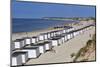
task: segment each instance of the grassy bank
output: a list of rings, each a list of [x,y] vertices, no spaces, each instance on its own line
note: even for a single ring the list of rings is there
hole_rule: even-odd
[[[96,37],[95,33],[92,37],[92,39],[87,41],[86,46],[85,46],[79,50],[76,54],[73,54],[71,55],[72,57],[75,56],[74,60],[73,61],[73,62],[82,61],[91,61],[95,60],[95,56],[94,57],[94,59],[92,59],[90,58],[92,53],[96,53],[95,52],[96,41]],[[92,54],[94,55],[96,54]]]

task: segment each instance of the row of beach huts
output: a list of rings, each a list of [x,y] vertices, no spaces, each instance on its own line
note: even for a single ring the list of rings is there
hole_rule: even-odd
[[[11,47],[11,66],[20,66],[25,65],[25,63],[29,60],[33,58],[33,59],[37,59],[40,55],[46,53],[48,51],[52,50],[53,47],[62,45],[65,41],[66,42],[71,39],[78,35],[83,33],[87,30],[91,28],[93,25],[90,25],[83,27],[79,29],[76,29],[72,27],[68,28],[64,28],[63,30],[51,31],[52,32],[43,33],[37,36],[29,37],[25,37],[21,39],[17,39],[12,42]]]

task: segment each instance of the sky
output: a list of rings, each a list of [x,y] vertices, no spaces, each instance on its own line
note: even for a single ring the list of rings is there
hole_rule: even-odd
[[[13,19],[14,18],[35,18],[50,17],[95,17],[95,7],[93,6],[88,6],[74,5],[68,4],[64,5],[66,4],[61,4],[47,3],[32,2],[23,2],[25,1],[22,2],[14,0],[12,0],[11,11]]]

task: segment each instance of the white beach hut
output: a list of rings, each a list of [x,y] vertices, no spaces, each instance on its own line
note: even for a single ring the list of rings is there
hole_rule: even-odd
[[[36,47],[28,46],[30,47],[25,47],[21,50],[23,51],[27,51],[28,53],[28,58],[30,59],[31,58],[35,58],[39,57],[40,54],[39,49],[40,48]]]
[[[74,31],[70,32],[70,38],[73,38],[73,32]]]
[[[58,30],[57,35],[61,35],[63,32],[63,30]]]
[[[52,46],[58,46],[58,41],[56,39],[52,39]]]
[[[61,36],[62,44],[65,42],[65,37],[63,36]]]
[[[73,31],[76,29],[73,27],[72,30]]]
[[[45,50],[50,50],[52,47],[52,43],[48,41],[44,42],[45,46]]]
[[[25,45],[27,45],[31,44],[31,37],[24,37],[23,40],[24,38]]]
[[[54,31],[51,31],[50,33],[51,37],[54,37]]]
[[[56,36],[56,32],[58,31],[53,31],[53,37]]]
[[[60,30],[60,35],[63,34],[63,30]]]
[[[28,58],[28,53],[23,51],[16,51],[18,52],[14,52],[11,57],[11,62],[12,66],[16,66],[25,64],[27,62]]]
[[[59,43],[62,44],[65,42],[65,35],[63,34],[58,36],[60,39]]]
[[[70,27],[68,30],[67,28],[67,32],[70,32]]]
[[[75,30],[73,33],[74,38],[76,35],[77,37],[77,32]]]
[[[64,36],[65,34],[65,42],[68,40],[67,35],[65,32]]]
[[[64,42],[67,41],[67,34],[65,33],[61,35],[64,37]]]
[[[44,37],[43,33],[42,35],[41,33],[38,37],[38,38],[40,41],[45,40]]]
[[[40,48],[39,49],[40,54],[41,53],[45,53],[46,51],[45,44],[43,43],[38,43],[34,45],[31,46],[36,47]]]
[[[48,39],[48,33],[43,33],[45,41],[46,40]]]
[[[69,33],[67,33],[67,38],[68,40],[71,39],[71,34]]]
[[[52,45],[53,46],[59,46],[62,42],[61,38],[59,37],[55,37],[51,39]]]
[[[66,33],[66,31],[67,30],[63,29],[63,33]]]
[[[73,27],[69,27],[68,30],[68,32],[73,31]]]
[[[65,32],[68,33],[68,29],[65,28]]]
[[[24,40],[22,39],[16,39],[16,41],[15,39],[11,45],[11,49],[14,50],[19,49],[25,46],[24,44]]]
[[[21,55],[16,54],[12,54],[11,62],[11,66],[15,66],[22,65],[22,60],[21,57],[22,59]]]
[[[15,39],[20,41],[22,46],[26,46],[25,45],[24,39]]]
[[[65,32],[68,33],[68,29],[65,28]]]
[[[57,30],[56,35],[59,35],[59,31],[58,32]]]
[[[35,36],[31,38],[31,43],[35,43],[34,44],[38,42],[39,41],[38,37]]]
[[[59,35],[59,29],[56,33],[56,35]]]
[[[47,35],[48,39],[52,37],[51,36],[50,32],[47,32]]]
[[[26,51],[17,51],[12,54],[12,64],[15,64],[13,62],[18,62],[16,64],[19,65],[20,64],[17,64],[19,61],[20,59],[21,61],[22,66],[24,64],[28,61],[28,52]],[[17,58],[18,55],[22,56],[20,57],[22,58]],[[16,59],[15,61],[13,60]],[[16,58],[15,56],[16,54]],[[14,55],[14,56],[13,57],[13,55]]]

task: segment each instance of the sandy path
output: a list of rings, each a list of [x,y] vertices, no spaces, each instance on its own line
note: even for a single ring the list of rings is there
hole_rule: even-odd
[[[37,64],[50,63],[54,63],[67,62],[72,62],[73,58],[72,59],[70,55],[73,53],[77,53],[79,50],[81,48],[86,45],[86,42],[90,39],[91,39],[89,35],[90,34],[94,34],[95,30],[95,27],[91,27],[93,28],[87,31],[83,34],[81,34],[70,40],[59,46],[55,47],[54,46],[54,50],[56,50],[56,53],[53,53],[49,51],[41,55],[39,58],[35,59],[31,59],[25,64]]]

